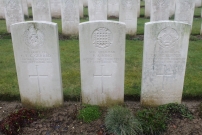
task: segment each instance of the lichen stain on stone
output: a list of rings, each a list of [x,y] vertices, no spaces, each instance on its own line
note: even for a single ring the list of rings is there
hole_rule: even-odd
[[[116,105],[123,105],[124,103],[124,98],[114,99],[110,98],[112,97],[106,96],[105,101],[103,101],[103,102],[99,104],[99,106],[103,106],[108,107]]]
[[[39,99],[34,102],[28,99],[29,98],[21,97],[21,101],[24,108],[25,107],[31,109],[46,109],[59,107],[63,105],[63,102],[59,101],[55,101],[54,104],[55,105],[51,105],[50,103],[42,101],[43,102],[39,101],[41,100]]]

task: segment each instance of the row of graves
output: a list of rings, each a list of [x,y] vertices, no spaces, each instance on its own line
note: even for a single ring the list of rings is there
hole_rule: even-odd
[[[62,31],[63,35],[69,36],[74,35],[79,35],[79,29],[78,27],[80,22],[80,18],[83,17],[83,9],[84,5],[86,5],[85,1],[79,0],[32,0],[32,7],[33,21],[47,21],[52,22],[52,17],[59,18],[61,17],[62,27]],[[119,18],[119,21],[126,23],[126,30],[127,28],[126,34],[132,35],[136,35],[137,31],[137,20],[140,14],[140,0],[88,0],[88,9],[89,21],[100,20],[107,20],[111,16]],[[145,0],[145,17],[150,16],[150,21],[170,20],[169,19],[174,13],[174,21],[180,21],[185,22],[192,25],[193,21],[194,10],[197,4],[199,6],[202,4],[197,1],[199,0]],[[0,9],[4,9],[4,13],[3,11],[0,13],[2,17],[5,16],[6,20],[7,27],[7,31],[10,32],[10,25],[15,23],[24,21],[24,15],[28,16],[28,5],[25,0],[5,0],[1,1],[0,5],[5,5],[2,7]],[[202,28],[201,31],[202,34]]]
[[[79,24],[78,0],[60,0],[64,2],[61,7],[62,19],[67,21],[65,27],[63,21],[63,33],[66,29],[69,35],[71,30],[79,34],[80,58],[81,84],[81,91],[82,103],[104,106],[119,104],[123,104],[124,100],[125,47],[126,34],[134,34],[134,29],[137,25],[137,10],[136,6],[137,0],[120,0],[119,17],[121,21],[111,21],[107,20],[107,4],[106,0],[88,0],[89,19],[90,21]],[[175,21],[168,21],[165,16],[170,13],[166,9],[169,5],[170,0],[152,0],[151,8],[156,9],[151,14],[151,22],[145,24],[144,37],[144,42],[142,74],[141,97],[141,104],[144,106],[155,106],[170,103],[181,103],[184,79],[185,75],[187,57],[191,24],[193,20],[193,15],[195,3],[193,0],[176,0],[176,17]],[[22,22],[7,25],[9,30],[11,31],[14,53],[16,67],[22,105],[29,107],[51,107],[63,105],[63,94],[60,61],[60,56],[57,24],[52,22],[43,20],[36,20],[28,22]],[[15,22],[21,14],[23,20],[23,17],[20,0],[5,0],[6,10],[6,20],[8,15],[16,17]],[[50,16],[50,12],[45,12],[45,9],[49,9],[48,0],[32,0],[33,18],[45,16]],[[184,7],[188,3],[190,8],[186,9],[187,13],[184,17]],[[42,6],[36,7],[37,3],[43,3]],[[38,12],[41,7],[44,12]],[[14,7],[9,10],[8,7]]]

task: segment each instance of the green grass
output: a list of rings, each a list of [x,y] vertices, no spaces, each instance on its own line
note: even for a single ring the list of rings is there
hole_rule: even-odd
[[[100,117],[102,113],[101,112],[99,108],[99,106],[94,106],[96,105],[92,106],[94,105],[85,105],[83,109],[79,110],[79,112],[77,116],[77,118],[87,123],[89,123],[93,121],[94,121]]]
[[[202,40],[198,40],[197,36],[195,35],[199,35],[201,24],[200,12],[200,8],[196,8],[195,12],[195,16],[191,36],[192,37],[189,46],[189,50],[187,64],[184,86],[184,90],[183,95],[184,98],[202,98],[202,62]],[[12,46],[11,35],[7,33],[5,20],[0,20],[0,100],[13,100],[20,99],[17,77]],[[79,99],[81,91],[80,70],[79,45],[79,42],[77,38],[73,38],[66,40],[59,40],[60,48],[60,53],[62,74],[64,95],[65,99],[74,98]],[[139,40],[136,38],[132,38],[132,40],[126,40],[126,54],[125,77],[125,95],[135,96],[139,98],[140,94],[141,86],[142,61],[143,45],[143,41]],[[141,9],[141,16],[138,21],[137,35],[144,35],[144,26],[145,22],[149,22],[149,18],[144,18],[144,6]],[[53,23],[54,22],[58,24],[59,35],[62,33],[61,19],[53,19]],[[88,21],[88,12],[87,8],[84,8],[84,18],[81,19],[80,22],[84,22]],[[26,18],[26,22],[32,20],[32,18]],[[32,13],[31,8],[29,10],[30,17]],[[144,4],[142,1],[141,3],[142,7]],[[118,21],[118,19],[110,19],[114,20]]]

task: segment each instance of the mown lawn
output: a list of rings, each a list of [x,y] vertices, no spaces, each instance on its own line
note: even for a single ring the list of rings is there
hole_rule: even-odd
[[[189,49],[184,87],[183,98],[201,98],[202,96],[202,40],[200,40],[201,36],[199,36],[201,24],[200,12],[201,8],[196,8],[195,12],[195,16],[191,36],[191,40],[189,45]],[[11,38],[10,34],[7,33],[6,28],[5,20],[0,20],[0,100],[13,100],[20,99],[17,77],[15,66],[13,51]],[[63,85],[65,100],[69,100],[69,98],[75,98],[79,99],[81,90],[80,71],[79,45],[78,38],[71,38],[69,39],[59,41],[60,47],[60,53],[62,73]],[[126,43],[126,54],[125,77],[125,95],[128,95],[138,99],[140,95],[141,85],[142,63],[143,41],[136,37],[131,38],[127,38]],[[138,18],[138,28],[137,32],[138,36],[144,34],[144,23],[149,22],[149,18],[144,18],[144,6],[141,9],[141,18]],[[53,22],[58,23],[59,35],[62,31],[61,24],[61,19],[53,19]],[[87,8],[84,8],[84,17],[79,21],[83,22],[88,21]],[[33,18],[26,18],[27,21],[31,21]],[[31,14],[31,9],[29,9],[29,13]],[[113,20],[119,20],[117,19],[110,19]],[[144,5],[141,3],[142,7]]]

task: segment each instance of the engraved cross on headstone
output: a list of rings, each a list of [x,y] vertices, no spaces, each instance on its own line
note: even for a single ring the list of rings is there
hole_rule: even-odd
[[[37,78],[38,86],[39,90],[39,94],[41,92],[40,87],[40,78],[43,77],[48,77],[48,75],[40,75],[38,72],[38,65],[36,65],[36,74],[32,75],[29,75],[30,79],[32,77]]]
[[[165,86],[164,88],[165,82],[165,78],[173,75],[172,73],[167,73],[167,66],[165,65],[163,65],[162,69],[163,67],[163,73],[161,74],[157,74],[157,76],[162,76],[163,77],[162,90],[163,92],[165,88]]]
[[[101,77],[101,82],[102,90],[102,94],[104,89],[103,86],[104,85],[103,82],[104,81],[103,78],[106,77],[112,77],[112,73],[111,75],[104,75],[103,73],[103,69],[104,65],[101,65],[101,74],[95,75],[92,76],[97,77]]]

